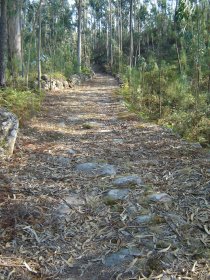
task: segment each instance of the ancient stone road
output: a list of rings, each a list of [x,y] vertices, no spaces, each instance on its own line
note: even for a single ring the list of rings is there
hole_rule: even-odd
[[[8,211],[16,217],[14,224],[6,226],[5,231],[11,235],[5,246],[5,239],[1,240],[2,255],[16,259],[21,266],[24,261],[29,265],[15,271],[10,279],[70,279],[74,280],[143,279],[208,279],[210,250],[209,227],[210,202],[209,195],[209,160],[202,149],[181,139],[171,131],[153,124],[143,122],[134,114],[128,112],[121,97],[116,93],[118,86],[115,79],[107,75],[97,74],[93,80],[69,91],[48,93],[41,113],[30,121],[21,131],[14,157],[10,162],[5,163],[13,194]],[[0,275],[8,275],[12,270],[12,266],[8,266]],[[14,225],[16,233],[11,232]]]

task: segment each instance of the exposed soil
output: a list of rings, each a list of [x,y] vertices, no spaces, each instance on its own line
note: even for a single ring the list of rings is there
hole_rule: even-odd
[[[0,223],[0,279],[64,279],[68,280],[155,279],[169,280],[176,279],[210,279],[210,154],[195,144],[190,144],[171,131],[156,125],[142,122],[136,115],[128,112],[121,97],[117,94],[118,84],[112,76],[97,74],[92,81],[87,82],[77,88],[66,91],[47,94],[41,113],[30,121],[20,132],[16,149],[12,159],[2,162],[0,169],[1,196]],[[124,198],[108,203],[104,198],[108,191],[116,188],[112,183],[114,179],[127,175],[138,175],[143,181],[142,185],[134,185],[126,187],[130,193]],[[76,170],[78,164],[87,162],[113,165],[117,174],[102,176],[92,172],[86,173]],[[150,194],[166,193],[170,199],[155,201],[149,200]],[[146,217],[144,222],[138,222],[137,217]]]

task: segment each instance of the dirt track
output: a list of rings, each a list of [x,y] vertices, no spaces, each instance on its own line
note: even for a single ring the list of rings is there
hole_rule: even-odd
[[[70,91],[48,93],[41,113],[30,121],[21,131],[13,159],[2,163],[0,179],[2,187],[1,204],[0,255],[0,279],[67,279],[71,280],[152,279],[170,280],[175,279],[210,279],[210,185],[209,158],[206,152],[194,144],[189,144],[167,129],[148,123],[144,123],[126,109],[121,98],[116,93],[118,86],[116,81],[111,76],[98,74],[92,80]],[[79,163],[96,163],[103,166],[111,165],[116,172],[107,176],[99,174],[97,170],[87,173],[76,170]],[[116,178],[135,174],[142,179],[142,184],[132,184],[118,188],[112,184]],[[115,189],[128,190],[127,195],[121,199],[107,203],[106,196],[109,191]],[[164,194],[162,200],[150,201],[150,196],[159,193]]]

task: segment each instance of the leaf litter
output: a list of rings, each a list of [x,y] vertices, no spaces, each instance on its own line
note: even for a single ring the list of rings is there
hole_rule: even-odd
[[[2,161],[0,171],[1,194],[0,223],[0,279],[80,279],[84,280],[131,279],[172,279],[209,279],[210,275],[210,218],[210,181],[208,152],[181,139],[171,131],[155,125],[144,123],[131,113],[122,105],[121,98],[112,92],[118,88],[115,79],[105,75],[97,75],[95,79],[77,88],[66,91],[48,94],[40,114],[29,122],[21,129],[17,147],[13,159]],[[145,184],[141,186],[133,186],[125,200],[118,200],[114,203],[106,204],[103,198],[104,193],[115,188],[112,183],[117,177],[137,174]],[[76,171],[76,165],[87,162],[95,162],[114,165],[117,170],[116,176],[98,176],[94,174],[87,176]],[[171,197],[171,201],[150,201],[149,196],[157,193],[166,193]],[[136,223],[136,217],[150,215],[154,216],[151,222]],[[118,259],[116,265],[105,265],[108,258]],[[98,124],[85,128],[85,122]],[[76,151],[73,155],[69,150]],[[65,122],[65,126],[58,125]]]

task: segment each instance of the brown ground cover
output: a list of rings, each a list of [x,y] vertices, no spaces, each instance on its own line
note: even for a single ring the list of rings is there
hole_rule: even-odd
[[[118,86],[116,81],[111,76],[97,74],[93,80],[85,83],[79,87],[66,91],[47,94],[41,113],[30,121],[20,132],[16,149],[13,158],[1,163],[0,172],[0,279],[67,279],[71,280],[144,279],[210,279],[210,154],[196,144],[191,144],[180,138],[171,131],[156,125],[142,122],[137,116],[127,111],[121,98],[116,93]],[[104,165],[110,164],[116,170],[116,174],[102,175],[94,171],[86,173],[77,171],[77,164],[88,162]],[[138,175],[142,180],[142,185],[135,184],[119,187],[112,185],[115,179],[128,175]],[[127,196],[107,202],[107,192],[117,190],[128,189]],[[151,195],[163,194],[163,199],[151,199]]]

